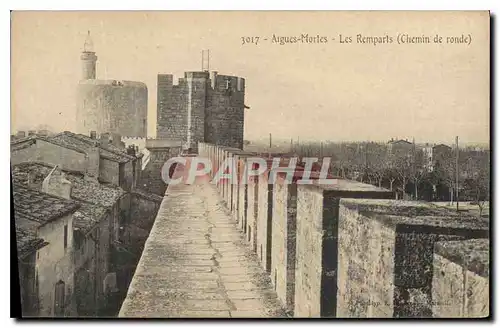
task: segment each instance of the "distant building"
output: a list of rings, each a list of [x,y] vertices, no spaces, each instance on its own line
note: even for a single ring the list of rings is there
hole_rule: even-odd
[[[397,140],[391,139],[388,143],[388,147],[387,147],[389,155],[395,155],[400,154],[400,155],[404,154],[408,154],[412,152],[414,145],[413,143],[406,140],[401,139]]]
[[[92,41],[89,34],[85,42],[83,51],[81,55],[82,73],[82,77],[78,84],[77,93],[77,132],[87,135],[91,131],[95,131],[98,133],[116,133],[124,136],[147,137],[147,100],[148,94],[147,87],[144,83],[135,81],[104,80],[96,79],[96,67],[97,57],[94,51]]]
[[[422,149],[424,158],[424,168],[429,172],[433,172],[436,166],[436,163],[445,161],[449,160],[452,153],[452,148],[444,144],[432,145],[427,145]]]

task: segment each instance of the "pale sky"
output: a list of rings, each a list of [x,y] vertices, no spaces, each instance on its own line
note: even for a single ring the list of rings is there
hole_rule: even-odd
[[[259,12],[16,12],[12,14],[12,130],[25,129],[41,124],[47,124],[58,130],[75,130],[76,86],[80,76],[80,57],[87,31],[91,31],[97,57],[97,78],[141,81],[148,85],[148,135],[155,136],[157,88],[157,73],[171,73],[178,79],[184,72],[201,70],[201,49],[211,49],[210,68],[226,75],[236,75],[246,78],[246,104],[251,107],[245,114],[245,139],[266,138],[271,131],[274,138],[310,140],[387,140],[391,138],[414,138],[420,142],[452,142],[457,134],[463,142],[489,142],[489,16],[487,12],[275,12],[263,11]],[[451,36],[472,35],[471,44],[397,44],[397,33]],[[270,43],[273,36],[297,36],[303,33],[328,37],[327,44],[294,44],[282,45]],[[356,34],[367,36],[392,36],[393,44],[356,44]],[[259,45],[242,45],[241,36],[260,36]],[[352,37],[353,44],[338,44],[339,34]]]

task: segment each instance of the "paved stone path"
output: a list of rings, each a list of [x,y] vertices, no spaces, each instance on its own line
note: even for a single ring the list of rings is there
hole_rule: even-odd
[[[277,298],[268,276],[258,264],[256,255],[251,252],[233,218],[229,215],[214,185],[210,184],[207,177],[196,180],[195,184],[170,186],[159,210],[158,214],[120,312],[119,317],[241,317],[245,318],[258,317],[284,317],[285,313]]]

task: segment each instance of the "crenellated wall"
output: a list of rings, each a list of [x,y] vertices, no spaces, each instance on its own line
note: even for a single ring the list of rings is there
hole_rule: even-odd
[[[389,318],[404,317],[489,317],[489,220],[445,209],[429,203],[394,200],[393,192],[367,184],[341,179],[330,185],[310,184],[296,184],[300,177],[298,170],[289,172],[299,177],[291,184],[284,183],[284,175],[278,174],[277,184],[269,185],[269,171],[245,186],[239,179],[235,185],[222,181],[217,187],[244,238],[270,276],[278,298],[291,315],[298,317]],[[241,174],[246,168],[247,159],[256,155],[236,149],[199,142],[199,156],[211,159],[214,175],[228,156],[234,158]]]
[[[242,149],[243,145],[244,106],[245,83],[244,79],[239,77],[213,74],[211,78],[209,72],[186,72],[183,78],[179,79],[176,85],[173,81],[173,74],[158,74],[157,107],[157,137],[161,139],[170,138],[182,140],[186,147],[196,149],[198,142],[208,142],[224,146]]]

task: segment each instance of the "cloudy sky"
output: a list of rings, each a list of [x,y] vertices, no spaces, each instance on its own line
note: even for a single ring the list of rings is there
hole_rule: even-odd
[[[339,140],[386,140],[392,137],[451,143],[458,134],[463,142],[488,142],[489,135],[489,15],[483,12],[444,13],[400,12],[261,12],[16,12],[12,16],[12,131],[46,123],[57,130],[75,130],[76,86],[81,74],[79,57],[88,29],[91,33],[98,58],[97,78],[143,81],[148,85],[148,129],[151,136],[155,136],[156,112],[156,74],[171,73],[178,77],[183,77],[183,72],[201,70],[201,49],[211,49],[211,68],[227,75],[237,75],[246,78],[246,104],[252,108],[246,110],[245,139],[267,138],[269,131],[276,138]],[[452,36],[471,35],[471,44],[397,44],[397,34],[436,36]],[[271,42],[273,35],[286,37],[303,35],[327,37],[328,43],[279,45]],[[361,44],[356,42],[358,33],[364,36],[391,36],[393,44]],[[259,44],[242,45],[241,37],[260,36]],[[352,37],[353,44],[339,44],[339,34]]]

